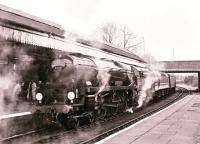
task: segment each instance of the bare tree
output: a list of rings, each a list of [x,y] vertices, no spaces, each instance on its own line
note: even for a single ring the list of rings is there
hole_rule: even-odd
[[[102,33],[102,37],[103,41],[114,44],[116,40],[117,34],[117,29],[116,25],[115,25],[111,23],[108,23],[104,24],[101,28]]]
[[[143,43],[143,40],[138,42],[134,40],[139,37],[127,26],[125,25],[121,27],[117,27],[115,24],[111,23],[106,23],[100,28],[103,41],[107,42],[112,44],[126,49],[132,52],[136,52],[138,48],[141,48],[141,43]]]
[[[135,39],[137,37],[136,34],[135,34],[130,30],[131,29],[126,26],[124,26],[120,29],[120,33],[122,34],[119,34],[123,37],[122,38],[121,44],[122,42],[121,46],[124,48],[128,48],[127,49],[131,47],[132,47],[136,46],[132,44],[134,38]]]

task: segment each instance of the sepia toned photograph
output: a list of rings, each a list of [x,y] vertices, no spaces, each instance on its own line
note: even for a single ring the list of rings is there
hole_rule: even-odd
[[[0,0],[0,144],[200,144],[200,13],[200,1],[196,0],[33,0]]]

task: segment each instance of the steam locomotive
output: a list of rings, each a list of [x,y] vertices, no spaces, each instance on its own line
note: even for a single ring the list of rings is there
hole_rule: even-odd
[[[174,77],[168,74],[148,71],[141,71],[136,67],[132,65],[107,59],[98,59],[80,54],[66,54],[54,59],[51,63],[51,65],[46,74],[46,81],[39,82],[34,86],[37,88],[28,91],[32,91],[30,99],[37,102],[37,105],[34,110],[41,114],[45,114],[45,119],[56,121],[58,121],[67,128],[77,127],[82,120],[87,120],[92,123],[97,118],[104,118],[124,111],[129,108],[141,107],[141,102],[140,95],[145,95],[145,99],[141,99],[143,104],[147,103],[150,99],[159,98],[175,92],[176,81]],[[147,83],[149,83],[148,87],[144,88]]]
[[[138,97],[137,90],[137,76],[139,82],[140,76],[135,74],[134,69],[137,70],[132,66],[111,60],[103,59],[97,59],[79,54],[71,54],[69,55],[65,55],[61,57],[52,61],[51,67],[48,72],[48,80],[44,83],[39,84],[37,89],[37,93],[33,99],[38,100],[39,108],[40,113],[51,113],[50,115],[55,119],[59,121],[67,127],[76,126],[78,125],[81,119],[88,119],[89,122],[93,122],[95,118],[100,117],[106,117],[113,114],[124,110],[129,107],[136,106]]]
[[[146,71],[137,66],[130,64],[109,59],[97,58],[77,53],[56,52],[48,49],[41,49],[41,55],[39,55],[38,50],[33,49],[32,47],[25,52],[21,44],[20,46],[15,49],[10,53],[16,55],[14,56],[7,55],[6,60],[9,63],[2,63],[2,75],[7,75],[5,68],[9,69],[12,76],[15,76],[14,81],[18,84],[4,89],[6,105],[8,105],[14,101],[10,99],[14,97],[20,107],[21,106],[28,105],[29,110],[38,115],[42,115],[42,121],[57,121],[66,127],[71,128],[77,127],[81,121],[86,120],[91,123],[98,118],[104,118],[117,113],[122,112],[129,108],[134,108],[139,107],[148,102],[150,99],[162,97],[175,92],[176,82],[175,77],[168,74],[158,72]],[[19,47],[23,49],[22,53],[19,53]],[[16,82],[20,80],[20,84]]]

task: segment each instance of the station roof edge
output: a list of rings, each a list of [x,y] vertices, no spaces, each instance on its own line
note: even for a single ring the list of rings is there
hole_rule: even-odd
[[[37,21],[41,23],[43,23],[50,26],[56,27],[60,29],[62,29],[62,26],[51,21],[43,19],[33,15],[26,13],[16,9],[11,8],[7,6],[0,4],[0,10],[2,10],[13,14],[21,16],[26,18],[31,19],[35,21]]]

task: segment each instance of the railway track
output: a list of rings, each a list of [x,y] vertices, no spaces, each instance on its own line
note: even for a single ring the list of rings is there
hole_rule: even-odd
[[[182,98],[188,94],[189,92],[187,89],[178,87],[179,90],[177,95],[173,98],[168,100],[165,104],[153,109],[149,110],[144,110],[144,112],[142,112],[138,111],[138,115],[136,111],[136,116],[131,116],[130,118],[130,114],[126,113],[117,115],[105,120],[99,121],[94,123],[90,125],[85,125],[80,127],[76,130],[66,130],[60,127],[54,128],[54,130],[47,128],[49,129],[41,129],[37,131],[33,131],[18,135],[17,135],[7,138],[0,140],[0,143],[13,143],[22,142],[23,140],[27,140],[27,142],[36,143],[56,143],[67,140],[68,142],[66,143],[78,143],[87,144],[94,143],[104,138],[137,122],[165,108],[174,102]],[[102,127],[108,127],[105,125],[109,125],[109,123],[113,123],[113,121],[116,121],[121,119],[121,117],[123,117],[125,122],[121,122],[112,127],[104,128]],[[89,137],[83,137],[82,135],[86,133],[88,133]],[[74,139],[71,141],[70,142],[69,139]],[[76,141],[75,138],[76,138],[78,139]]]
[[[168,102],[164,105],[160,107],[158,107],[158,108],[143,114],[141,116],[137,117],[136,118],[122,124],[117,127],[116,127],[94,137],[86,141],[80,143],[83,144],[89,144],[94,143],[103,139],[108,136],[117,132],[133,124],[134,124],[139,121],[159,111],[167,107],[173,103],[181,98],[183,98],[183,93],[186,92],[190,93],[187,89],[179,87],[176,88],[180,89],[180,93],[178,97],[177,97],[171,101]]]

